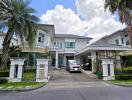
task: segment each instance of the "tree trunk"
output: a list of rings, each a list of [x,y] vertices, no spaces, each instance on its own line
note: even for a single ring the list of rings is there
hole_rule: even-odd
[[[7,67],[7,63],[9,56],[9,48],[11,41],[11,40],[13,36],[13,28],[9,28],[9,29],[4,39],[3,43],[2,56],[1,67],[2,69],[6,67]]]

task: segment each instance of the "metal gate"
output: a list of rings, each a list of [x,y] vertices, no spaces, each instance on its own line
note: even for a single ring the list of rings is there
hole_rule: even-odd
[[[23,69],[23,73],[22,80],[23,81],[29,82],[36,81],[36,58],[35,53],[27,53],[26,59],[24,63]]]

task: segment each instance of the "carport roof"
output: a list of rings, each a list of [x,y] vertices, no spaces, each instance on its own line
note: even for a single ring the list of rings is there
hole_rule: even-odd
[[[87,47],[83,49],[76,54],[77,55],[84,53],[88,51],[94,51],[103,50],[107,50],[120,51],[125,51],[132,50],[132,48],[125,47],[120,45],[114,44],[106,43],[99,41],[97,42],[96,42],[87,46]]]

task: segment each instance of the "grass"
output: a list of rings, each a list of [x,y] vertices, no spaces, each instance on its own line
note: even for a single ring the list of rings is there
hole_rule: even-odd
[[[36,73],[34,72],[24,72],[23,75],[23,81],[34,81],[36,77]]]
[[[0,89],[9,90],[23,89],[25,89],[36,88],[44,85],[45,83],[31,82],[16,82],[14,83],[8,83],[0,84]]]
[[[110,80],[112,81],[108,81],[114,84],[121,85],[132,85],[132,80]]]

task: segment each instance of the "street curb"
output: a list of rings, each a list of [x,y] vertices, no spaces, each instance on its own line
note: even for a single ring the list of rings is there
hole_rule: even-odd
[[[103,81],[109,84],[118,86],[125,87],[132,87],[132,85],[126,85],[113,83],[107,81]]]
[[[2,92],[25,92],[32,91],[43,87],[48,83],[46,83],[41,86],[34,88],[24,89],[20,89],[8,90],[0,90],[0,94]]]

